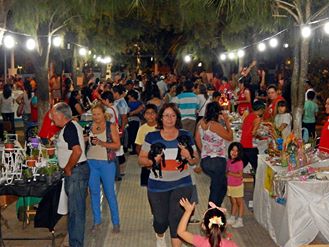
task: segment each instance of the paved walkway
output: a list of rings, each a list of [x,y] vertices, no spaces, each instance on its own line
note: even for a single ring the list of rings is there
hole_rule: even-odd
[[[152,226],[152,218],[146,194],[146,188],[139,187],[139,175],[140,169],[137,163],[137,156],[129,156],[127,164],[127,171],[123,180],[116,183],[118,195],[121,223],[121,233],[117,234],[112,234],[112,224],[110,222],[109,210],[105,199],[102,204],[103,220],[102,229],[94,235],[90,231],[92,224],[92,216],[89,198],[88,198],[86,231],[85,240],[85,247],[100,247],[104,246],[123,247],[155,247],[155,236]],[[268,234],[255,220],[251,212],[247,211],[244,220],[245,228],[227,230],[233,234],[233,238],[240,247],[272,247],[276,246],[270,238]],[[33,222],[26,228],[22,230],[22,223],[17,220],[15,210],[15,204],[11,204],[8,208],[4,210],[3,215],[8,221],[9,228],[3,225],[3,233],[5,237],[49,237],[50,235],[47,229],[37,229],[33,227]],[[200,204],[196,207],[196,218],[201,219],[204,211],[207,207],[207,201],[209,193],[209,178],[203,174],[197,175],[196,176]],[[51,246],[51,241],[5,241],[6,247],[10,246],[15,247],[46,247]],[[66,233],[66,217],[63,217],[56,226],[56,234],[62,234]],[[190,230],[198,233],[200,229],[199,225],[190,225]],[[62,246],[63,238],[56,239],[56,246]],[[166,234],[167,242],[169,247],[170,240],[168,234]],[[223,203],[228,205],[227,200]]]
[[[109,246],[122,247],[134,246],[139,247],[155,247],[155,237],[152,226],[152,218],[146,194],[146,189],[139,186],[139,175],[140,169],[137,163],[137,156],[129,156],[127,166],[127,171],[123,181],[117,183],[118,201],[120,210],[121,226],[121,234],[112,234],[112,224],[110,224],[109,213],[107,202],[103,201],[103,219],[105,219],[101,231],[93,236],[90,231],[92,224],[92,218],[90,208],[87,213],[88,217],[86,232],[86,247],[93,247]],[[268,234],[255,220],[251,212],[249,210],[244,218],[245,227],[238,229],[227,229],[233,234],[233,238],[240,247],[257,247],[263,246],[272,247],[276,246],[270,238]],[[196,212],[196,218],[201,219],[204,211],[207,207],[207,201],[209,193],[209,178],[202,173],[201,175],[196,175],[198,188],[199,199],[200,203],[197,207]],[[200,229],[199,225],[190,225],[190,230],[197,233]],[[167,244],[170,246],[169,234],[166,234]],[[224,204],[228,205],[226,200]]]

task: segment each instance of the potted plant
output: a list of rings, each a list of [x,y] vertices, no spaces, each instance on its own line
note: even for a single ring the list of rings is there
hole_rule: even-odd
[[[47,145],[46,146],[47,153],[49,158],[52,158],[55,154],[55,144],[54,146],[53,142],[49,141]]]
[[[14,140],[8,139],[6,139],[4,143],[5,150],[6,149],[8,149],[8,151],[13,151],[13,150],[15,146]]]
[[[27,181],[32,179],[33,178],[33,174],[31,168],[25,168],[24,170],[23,168],[22,174],[24,179],[27,180]]]

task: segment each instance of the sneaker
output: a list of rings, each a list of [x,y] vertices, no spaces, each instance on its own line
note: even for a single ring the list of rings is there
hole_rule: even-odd
[[[156,233],[156,247],[167,247],[165,239],[165,235],[162,236],[164,237],[159,237]]]
[[[120,225],[114,225],[113,228],[112,233],[120,233]]]
[[[231,215],[230,218],[228,218],[226,223],[229,225],[231,225],[235,224],[236,220],[236,217]]]
[[[234,224],[231,226],[234,228],[239,228],[244,227],[244,226],[242,218],[238,218]]]

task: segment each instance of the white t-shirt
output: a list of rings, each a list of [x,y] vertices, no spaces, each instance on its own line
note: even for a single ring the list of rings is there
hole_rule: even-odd
[[[13,96],[8,97],[10,98],[5,99],[2,93],[0,98],[1,108],[1,113],[13,113],[14,111],[14,100]]]
[[[57,142],[58,160],[59,166],[64,169],[72,153],[72,148],[77,145],[81,145],[80,146],[83,151],[78,161],[78,163],[82,162],[87,160],[84,150],[85,150],[85,144],[83,134],[83,130],[81,126],[76,122],[74,121],[70,121],[60,130]]]
[[[206,109],[207,104],[210,102],[211,102],[211,97],[209,96],[207,100],[205,98],[203,94],[198,94],[197,96],[199,99],[199,107],[198,112],[199,112],[198,116],[200,117],[200,116],[204,117]]]
[[[277,114],[275,117],[275,127],[278,128],[284,123],[288,125],[283,129],[281,133],[282,133],[282,138],[284,139],[291,133],[292,117],[290,113],[285,113],[281,114]]]

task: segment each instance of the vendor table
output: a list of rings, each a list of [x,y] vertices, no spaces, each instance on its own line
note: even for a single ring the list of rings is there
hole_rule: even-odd
[[[47,182],[36,181],[24,182],[22,179],[21,182],[8,185],[2,184],[0,186],[0,195],[14,195],[24,197],[30,196],[39,197],[44,197],[49,191],[49,193],[53,193],[53,189],[55,188],[60,190],[62,182],[61,178],[60,180],[55,181],[51,184],[47,184]],[[3,240],[51,240],[52,242],[52,246],[55,246],[55,235],[53,229],[50,229],[52,234],[53,235],[49,238],[3,238],[2,236],[1,223],[0,221],[0,246],[4,246],[4,244]],[[0,211],[0,217],[1,215],[1,209]]]
[[[290,247],[300,246],[304,244],[308,244],[313,241],[320,231],[329,242],[329,181],[312,180],[302,181],[287,181],[286,186],[286,203],[282,205],[278,203],[270,195],[265,185],[268,174],[267,169],[271,169],[274,173],[287,170],[279,166],[272,166],[266,159],[266,155],[259,155],[258,160],[258,167],[256,175],[256,181],[254,193],[254,216],[259,223],[268,230],[271,237],[279,246]],[[311,166],[318,167],[328,166],[328,161],[324,162],[317,162]]]

